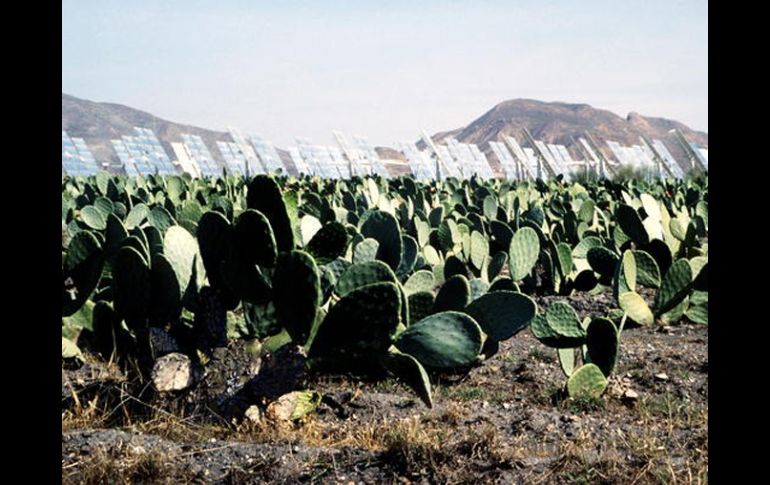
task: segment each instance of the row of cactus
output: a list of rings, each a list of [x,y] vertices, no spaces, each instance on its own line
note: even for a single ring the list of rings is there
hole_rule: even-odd
[[[436,372],[467,370],[493,355],[501,343],[531,324],[531,332],[546,345],[556,348],[572,394],[591,388],[595,394],[611,371],[619,354],[620,318],[633,324],[673,323],[684,317],[699,324],[708,322],[708,180],[572,184],[560,180],[528,182],[461,180],[421,183],[409,178],[356,177],[348,180],[265,176],[194,179],[184,176],[112,177],[102,173],[90,178],[64,178],[62,184],[62,335],[75,343],[82,334],[99,353],[138,357],[161,353],[165,347],[183,349],[193,357],[225,345],[228,338],[260,339],[269,350],[290,343],[304,347],[313,370],[397,376],[431,406],[430,376]],[[581,322],[567,304],[558,301],[541,313],[529,295],[568,295],[578,292],[596,293],[612,291],[619,310]],[[655,293],[651,308],[640,293],[641,287]],[[173,345],[158,344],[158,334],[167,335]]]

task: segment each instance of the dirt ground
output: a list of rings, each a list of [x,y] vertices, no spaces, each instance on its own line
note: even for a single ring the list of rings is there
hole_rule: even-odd
[[[215,422],[199,419],[200,411],[192,414],[170,404],[145,403],[125,392],[125,382],[91,363],[77,370],[63,370],[62,469],[64,483],[468,483],[703,483],[708,481],[708,327],[684,322],[677,326],[632,328],[623,331],[620,357],[606,393],[598,400],[565,399],[562,391],[566,380],[559,367],[555,350],[543,346],[526,330],[502,344],[498,353],[467,375],[433,381],[434,407],[429,410],[409,389],[392,380],[365,383],[329,376],[312,378],[308,386],[326,396],[317,411],[300,423],[291,425]],[[582,316],[600,313],[606,304],[601,297],[568,299]],[[93,377],[98,372],[98,393],[81,384],[77,399],[72,399],[70,388]],[[153,411],[139,417],[132,415],[126,403],[133,401]],[[539,298],[541,310],[550,298]]]

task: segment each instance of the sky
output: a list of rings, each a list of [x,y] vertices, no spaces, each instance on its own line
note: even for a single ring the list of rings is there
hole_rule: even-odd
[[[172,121],[223,131],[229,126],[265,137],[282,146],[294,145],[297,136],[319,144],[333,144],[332,130],[368,137],[374,144],[393,146],[396,141],[417,139],[422,128],[430,134],[465,126],[503,100],[521,98],[589,104],[624,116],[632,112],[678,120],[695,129],[708,131],[708,1],[603,1],[495,0],[435,1],[299,1],[97,0],[62,0],[62,92],[86,99],[124,104]]]

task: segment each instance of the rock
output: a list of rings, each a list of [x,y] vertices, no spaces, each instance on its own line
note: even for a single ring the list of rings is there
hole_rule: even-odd
[[[315,410],[321,400],[321,395],[316,392],[307,390],[308,391],[296,391],[287,393],[268,405],[265,413],[267,418],[273,421],[288,421],[300,419]]]
[[[155,387],[159,392],[177,391],[182,390],[190,386],[194,383],[194,375],[191,361],[186,355],[178,353],[171,353],[157,359],[153,367],[152,374],[152,380]]]
[[[635,391],[631,389],[627,389],[623,394],[622,398],[625,400],[634,401],[638,400],[639,396],[639,394]]]
[[[655,379],[661,381],[668,381],[669,379],[669,378],[666,373],[659,373],[654,375]]]
[[[260,424],[262,420],[262,413],[257,405],[251,405],[245,412],[245,417],[250,421],[255,424]]]

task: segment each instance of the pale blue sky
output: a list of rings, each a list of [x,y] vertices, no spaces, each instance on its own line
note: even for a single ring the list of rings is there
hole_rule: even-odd
[[[163,1],[63,0],[62,5],[62,91],[90,100],[123,103],[175,121],[223,131],[229,124],[262,135],[283,146],[293,145],[295,136],[310,138],[314,143],[332,143],[331,129],[364,135],[377,144],[391,145],[397,140],[415,140],[422,127],[431,133],[463,126],[505,99],[520,98],[586,103],[624,115],[630,111],[676,119],[696,129],[708,131],[708,1],[391,1],[387,2],[299,1],[276,2],[167,0]]]

